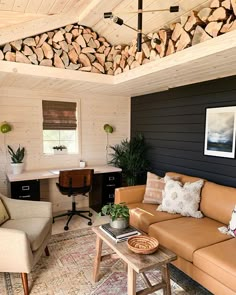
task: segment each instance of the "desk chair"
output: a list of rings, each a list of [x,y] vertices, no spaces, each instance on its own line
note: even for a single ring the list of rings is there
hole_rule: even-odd
[[[80,216],[89,220],[88,225],[92,225],[91,217],[92,213],[89,211],[80,210],[76,210],[76,206],[75,197],[77,195],[85,195],[91,191],[92,187],[92,183],[94,171],[93,169],[79,169],[77,170],[70,170],[60,171],[59,176],[59,183],[56,184],[59,190],[63,195],[67,195],[68,197],[72,197],[72,210],[70,210],[65,213],[53,217],[53,223],[55,218],[66,216],[70,216],[69,217],[66,224],[63,230],[68,230],[69,228],[68,226],[70,221],[74,215]],[[88,213],[88,217],[82,213]]]

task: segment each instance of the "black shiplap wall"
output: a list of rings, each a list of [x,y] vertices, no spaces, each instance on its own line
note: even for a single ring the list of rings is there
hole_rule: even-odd
[[[155,93],[143,96],[133,97],[131,101],[131,135],[138,133],[142,133],[150,147],[148,155],[151,165],[152,171],[162,176],[168,171],[173,171],[189,175],[201,177],[217,183],[236,187],[236,159],[211,156],[204,156],[205,119],[206,108],[213,107],[236,106],[236,76],[177,88],[163,92]]]

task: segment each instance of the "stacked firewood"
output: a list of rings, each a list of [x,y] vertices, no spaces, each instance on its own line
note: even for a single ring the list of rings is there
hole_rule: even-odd
[[[98,34],[91,29],[78,24],[68,25],[59,29],[21,40],[14,41],[6,44],[0,47],[0,60],[4,60],[23,63],[55,67],[103,74],[116,75],[157,59],[174,53],[201,42],[205,41],[232,30],[236,29],[236,4],[235,0],[213,0],[209,7],[202,8],[199,12],[194,11],[188,16],[182,16],[180,22],[174,23],[167,29],[161,29],[157,32],[149,34],[142,42],[142,52],[137,52],[137,44],[135,39],[130,45],[117,45],[113,46],[103,37],[99,37]],[[161,41],[157,45],[156,38]]]

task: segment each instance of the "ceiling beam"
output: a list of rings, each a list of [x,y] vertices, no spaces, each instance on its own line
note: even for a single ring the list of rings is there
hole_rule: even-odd
[[[0,28],[0,45],[2,45],[15,40],[21,39],[39,34],[65,26],[71,24],[78,22],[81,24],[83,23],[83,19],[87,17],[90,11],[95,9],[95,7],[103,0],[80,0],[77,5],[74,6],[73,9],[63,14],[50,15],[46,15],[43,17],[33,20],[18,24]]]

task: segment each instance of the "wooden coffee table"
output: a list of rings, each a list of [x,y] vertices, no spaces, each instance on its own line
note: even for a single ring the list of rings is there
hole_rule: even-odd
[[[128,295],[132,295],[137,294],[141,295],[148,294],[152,293],[160,289],[163,289],[163,294],[171,294],[170,279],[168,265],[168,263],[176,259],[176,254],[165,248],[160,245],[158,249],[155,253],[147,255],[133,253],[132,251],[128,249],[127,242],[116,243],[105,233],[98,227],[92,227],[93,231],[97,234],[96,247],[96,254],[94,263],[94,267],[93,278],[95,282],[99,281],[99,274],[100,262],[105,259],[112,258],[120,258],[127,264],[128,268]],[[159,268],[162,273],[162,282],[152,286],[144,272],[155,268]],[[136,273],[141,273],[148,287],[136,293]],[[102,247],[103,241],[113,250],[115,254],[102,255]]]

